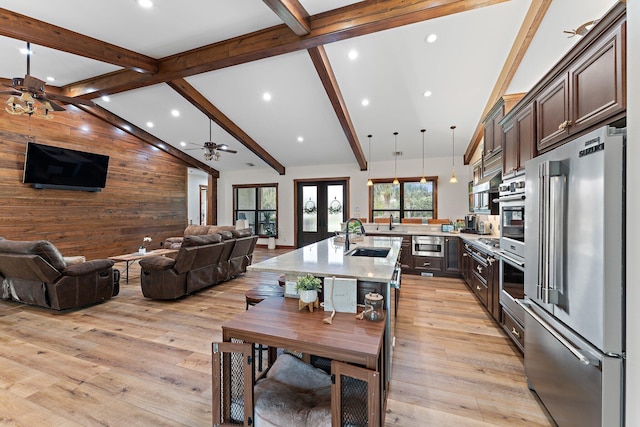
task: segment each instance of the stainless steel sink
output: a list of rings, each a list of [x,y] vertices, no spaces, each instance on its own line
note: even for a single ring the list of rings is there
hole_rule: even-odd
[[[351,256],[372,257],[380,257],[385,258],[389,253],[391,248],[383,247],[358,247],[351,250],[346,253],[345,252],[345,256]]]

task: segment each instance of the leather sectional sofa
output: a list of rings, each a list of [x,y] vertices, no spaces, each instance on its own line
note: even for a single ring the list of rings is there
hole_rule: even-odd
[[[177,299],[183,296],[191,294],[205,288],[233,278],[245,272],[247,265],[251,264],[253,253],[258,237],[252,234],[251,229],[235,230],[221,231],[217,233],[184,236],[181,240],[178,252],[174,258],[158,256],[146,257],[140,260],[141,272],[141,286],[143,295],[148,298],[159,299]]]
[[[182,243],[185,236],[193,236],[200,235],[215,234],[219,233],[223,231],[232,231],[237,228],[233,226],[229,226],[207,225],[188,225],[184,231],[183,236],[175,237],[170,237],[166,239],[163,244],[163,248],[168,249],[180,249]]]
[[[63,310],[88,306],[105,301],[119,293],[119,271],[113,269],[113,260],[103,259],[84,261],[84,257],[64,257],[54,245],[47,240],[31,241],[16,241],[0,239],[0,297],[56,310]]]

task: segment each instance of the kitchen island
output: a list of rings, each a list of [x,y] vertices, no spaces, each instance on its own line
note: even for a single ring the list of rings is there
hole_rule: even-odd
[[[350,244],[348,250],[345,250],[344,243],[336,242],[333,237],[247,267],[248,270],[255,271],[276,272],[285,275],[286,282],[290,285],[300,276],[308,274],[324,278],[333,277],[357,279],[358,303],[362,303],[363,294],[371,290],[380,292],[385,300],[386,315],[382,349],[384,365],[379,368],[383,375],[382,397],[383,402],[388,392],[389,378],[394,340],[394,326],[400,287],[400,269],[398,261],[401,251],[402,237],[384,236],[364,236],[362,240]],[[385,256],[352,256],[353,251],[359,249],[390,249]]]

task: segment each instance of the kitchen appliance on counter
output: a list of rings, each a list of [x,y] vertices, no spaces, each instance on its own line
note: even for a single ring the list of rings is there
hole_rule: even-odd
[[[624,249],[625,245],[625,130],[605,126],[580,137],[547,153],[526,162],[525,234],[528,242],[525,248],[525,299],[521,304],[525,312],[525,370],[530,387],[536,392],[559,426],[620,426],[624,425],[625,281]]]
[[[465,227],[463,231],[466,232],[471,233],[475,233],[477,230],[477,216],[473,214],[470,214],[465,216]]]
[[[491,223],[488,221],[479,221],[478,226],[478,234],[483,235],[487,235],[491,234]]]
[[[499,205],[493,200],[498,196],[499,190],[499,186],[502,182],[501,173],[494,174],[495,175],[481,179],[473,188],[473,196],[474,200],[473,213],[480,214],[499,215]]]

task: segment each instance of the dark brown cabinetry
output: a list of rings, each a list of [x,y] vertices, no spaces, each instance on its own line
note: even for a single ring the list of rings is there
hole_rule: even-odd
[[[625,21],[612,23],[610,27],[590,43],[557,74],[535,98],[537,113],[537,148],[539,152],[544,152],[565,141],[567,137],[583,131],[601,123],[605,120],[612,118],[626,109],[625,91],[626,85],[626,74],[624,65],[625,49]]]
[[[490,158],[495,153],[502,149],[502,142],[503,134],[499,122],[504,117],[505,109],[504,100],[501,98],[490,111],[483,122],[484,128],[484,135],[483,158]]]
[[[535,103],[529,103],[513,115],[507,120],[503,120],[503,125],[504,135],[502,155],[503,165],[503,179],[515,176],[524,169],[525,162],[536,156],[536,138],[535,115]]]
[[[411,249],[412,244],[410,236],[403,236],[403,240],[401,246],[400,262],[403,272],[406,272],[411,269],[412,261],[412,247]]]
[[[445,258],[444,271],[451,273],[459,273],[459,251],[460,239],[457,237],[445,237]]]

